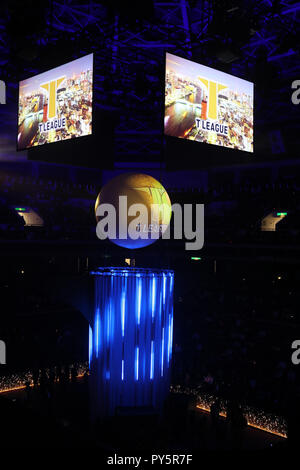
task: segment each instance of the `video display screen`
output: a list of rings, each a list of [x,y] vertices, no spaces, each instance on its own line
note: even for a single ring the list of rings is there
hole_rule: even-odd
[[[92,134],[92,111],[93,89],[93,53],[25,80],[19,82],[18,125],[17,149],[20,150],[45,144]]]
[[[199,64],[189,60],[167,53],[166,58],[165,97],[164,134],[171,136],[236,149],[253,153],[253,100],[254,90],[253,83]]]

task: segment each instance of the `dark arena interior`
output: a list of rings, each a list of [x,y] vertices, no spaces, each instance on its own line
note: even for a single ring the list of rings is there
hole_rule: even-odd
[[[300,2],[292,0],[145,0],[141,1],[47,0],[4,0],[1,4],[0,27],[0,370],[0,448],[97,449],[100,468],[115,464],[143,469],[156,464],[186,465],[199,464],[204,454],[234,456],[243,451],[290,455],[300,445],[300,152]],[[159,217],[161,235],[150,241],[154,224],[148,225],[144,242],[140,222],[134,228],[140,239],[130,238],[128,213],[118,206],[115,236],[100,237],[98,230],[105,214],[97,211],[122,195],[146,208],[151,204],[166,207]],[[118,236],[125,215],[127,240]]]

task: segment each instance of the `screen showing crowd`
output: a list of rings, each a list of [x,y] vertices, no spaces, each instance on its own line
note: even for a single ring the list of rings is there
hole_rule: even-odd
[[[92,110],[93,88],[93,53],[51,70],[22,81],[19,84],[18,132],[17,146],[19,150],[35,146],[92,134]]]
[[[253,83],[182,58],[171,54],[167,53],[166,58],[164,131],[166,135],[202,142],[208,143],[249,152],[253,152]]]

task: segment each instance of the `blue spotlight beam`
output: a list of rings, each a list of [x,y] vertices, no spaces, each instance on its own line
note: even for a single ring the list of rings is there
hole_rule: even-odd
[[[169,387],[173,330],[173,296],[174,274],[171,270],[159,270],[127,267],[129,268],[101,268],[91,273],[95,279],[95,302],[94,319],[90,330],[89,353],[92,393],[93,415],[98,416],[113,415],[118,407],[134,407],[141,406],[152,407],[155,411],[160,411]]]

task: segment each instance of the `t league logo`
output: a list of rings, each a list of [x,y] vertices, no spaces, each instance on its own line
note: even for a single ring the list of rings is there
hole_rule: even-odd
[[[208,92],[208,113],[207,118],[213,120],[217,120],[218,118],[218,96],[220,92],[229,87],[226,85],[224,85],[211,80],[206,79],[201,77],[198,77],[198,78],[206,88]]]
[[[56,117],[57,113],[57,102],[56,98],[57,90],[60,84],[64,81],[66,77],[64,76],[59,78],[58,78],[49,82],[41,84],[40,87],[46,90],[46,91],[48,95],[48,110],[47,115],[48,119],[51,119]]]

